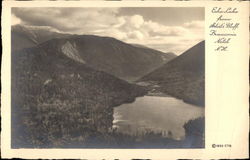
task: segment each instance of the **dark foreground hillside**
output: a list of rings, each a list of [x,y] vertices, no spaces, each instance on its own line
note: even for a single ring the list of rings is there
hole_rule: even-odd
[[[184,125],[185,133],[186,136],[184,141],[185,143],[185,147],[192,147],[190,146],[204,148],[205,146],[205,117],[201,117],[193,120],[191,120]]]
[[[82,145],[86,147],[96,141],[109,139],[107,136],[112,127],[113,113],[113,107],[125,103],[134,101],[135,97],[144,95],[147,92],[142,88],[138,86],[129,84],[126,82],[103,72],[97,71],[90,68],[69,58],[65,55],[54,52],[46,51],[38,47],[29,49],[18,52],[12,53],[12,136],[12,148],[47,147],[61,147]]]
[[[172,60],[161,67],[157,69],[140,79],[139,81],[149,82],[160,86],[158,89],[161,91],[183,100],[189,103],[195,104],[200,106],[204,106],[205,102],[205,41],[203,41],[188,50],[178,57]]]
[[[190,121],[185,127],[188,138],[179,141],[164,137],[159,134],[148,132],[140,136],[125,135],[112,129],[113,113],[113,107],[125,103],[129,103],[135,100],[135,97],[144,95],[147,91],[143,88],[128,83],[103,72],[97,71],[73,60],[62,54],[54,52],[46,51],[38,47],[12,53],[12,97],[11,144],[12,148],[201,148],[203,141],[201,138],[197,139],[196,135],[192,133],[193,124],[195,127],[197,122]]]

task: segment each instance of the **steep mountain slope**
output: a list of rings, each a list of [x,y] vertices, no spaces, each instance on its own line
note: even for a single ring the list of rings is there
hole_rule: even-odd
[[[205,41],[202,41],[193,47],[189,49],[181,55],[152,72],[145,76],[139,81],[150,82],[156,83],[160,86],[160,90],[188,102],[196,104],[204,107],[204,99],[205,64]]]
[[[50,28],[51,27],[39,26],[30,26],[20,25],[16,25],[11,27],[11,35],[12,51],[20,50],[20,49],[33,47],[48,40],[55,38],[58,38],[67,36],[70,34],[65,34],[57,32],[57,31]]]
[[[16,148],[23,147],[61,147],[79,144],[87,146],[89,141],[97,138],[104,139],[103,136],[106,135],[112,126],[112,121],[113,107],[120,104],[133,101],[135,97],[144,95],[146,92],[143,88],[126,82],[106,73],[92,69],[83,64],[77,57],[73,58],[71,54],[67,55],[57,51],[53,48],[40,45],[36,47],[12,53],[12,99],[12,109],[12,147]]]
[[[102,37],[90,35],[76,35],[65,38],[55,39],[46,42],[40,45],[42,47],[53,52],[63,53],[76,60],[92,68],[109,73],[117,77],[128,81],[132,81],[138,79],[143,76],[164,64],[166,62],[170,60],[176,56],[173,54],[169,54],[158,51],[152,49],[135,47],[131,45],[110,37]]]

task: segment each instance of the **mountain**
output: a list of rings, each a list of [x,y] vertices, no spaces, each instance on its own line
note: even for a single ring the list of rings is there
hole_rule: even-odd
[[[106,72],[126,81],[133,81],[143,76],[164,64],[166,62],[170,60],[176,56],[173,54],[162,53],[162,52],[151,49],[141,48],[135,47],[131,45],[110,37],[102,37],[91,35],[73,35],[68,37],[53,39],[45,42],[39,45],[39,47],[45,50],[59,54],[63,54],[85,65],[94,69]]]
[[[95,70],[83,64],[81,60],[77,60],[62,52],[58,52],[51,46],[44,44],[36,47],[21,50],[12,53],[12,80],[11,84],[12,94],[11,101],[12,99],[12,147],[16,148],[57,147],[61,147],[67,145],[72,145],[76,143],[85,145],[88,141],[106,135],[112,126],[113,107],[124,103],[128,103],[134,101],[135,97],[144,95],[147,92],[142,87],[134,85],[103,72]]]
[[[60,33],[48,27],[36,27],[17,25],[12,27],[12,42],[12,51],[16,51],[24,48],[28,48],[33,47],[39,44],[45,43],[44,47],[54,46],[54,52],[63,52],[69,55],[70,53],[73,57],[75,53],[76,54],[75,58],[79,59],[83,63],[92,68],[109,73],[117,77],[128,81],[132,81],[136,80],[152,71],[177,56],[172,53],[164,53],[150,48],[138,46],[131,45],[110,37],[102,37],[91,35],[72,35]]]
[[[204,106],[205,96],[205,56],[205,41],[202,41],[186,51],[182,54],[176,58],[167,63],[161,67],[153,71],[139,80],[143,82],[149,82],[157,84],[161,87],[158,88],[163,92],[184,100],[184,101],[202,106]]]
[[[57,31],[56,30],[46,26],[30,26],[22,25],[18,24],[20,25],[15,25],[11,27],[11,37],[12,51],[20,50],[20,49],[33,47],[48,40],[55,38],[59,38],[64,37],[70,35],[68,34],[61,33]]]

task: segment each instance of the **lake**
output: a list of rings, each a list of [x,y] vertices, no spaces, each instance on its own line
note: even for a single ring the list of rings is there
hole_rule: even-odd
[[[135,135],[139,135],[144,134],[148,132],[160,133],[163,137],[171,138],[177,140],[181,140],[185,138],[185,131],[183,125],[190,120],[193,119],[204,116],[204,108],[189,104],[186,103],[179,99],[172,97],[145,96],[143,97],[139,97],[132,103],[127,104],[123,104],[119,106],[114,108],[113,121],[113,127],[116,131],[124,134]]]

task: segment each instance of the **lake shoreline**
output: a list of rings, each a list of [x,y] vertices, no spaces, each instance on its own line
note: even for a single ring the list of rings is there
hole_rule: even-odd
[[[136,135],[140,137],[144,137],[144,133],[145,134],[149,133],[154,135],[154,134],[163,139],[171,139],[180,142],[184,140],[185,136],[179,139],[175,136],[177,136],[175,132],[171,132],[168,128],[164,133],[160,133],[164,130],[163,128],[158,131],[157,126],[156,128],[157,130],[150,133],[151,131],[145,128],[146,132],[140,129],[137,123],[143,122],[142,126],[152,124],[152,120],[150,123],[150,116],[152,112],[156,117],[151,120],[156,119],[154,124],[163,123],[158,119],[162,117],[167,120],[165,123],[169,121],[172,122],[179,119],[178,117],[184,117],[179,112],[186,113],[188,112],[184,110],[190,110],[188,115],[194,112],[196,116],[179,124],[181,128],[188,122],[200,117],[204,116],[203,109],[197,106],[187,104],[181,100],[177,99],[174,97],[163,95],[159,96],[155,96],[146,94],[142,97],[137,97],[134,103],[124,104],[120,106],[114,108],[113,119],[113,125],[117,130],[117,126],[119,134],[124,134],[128,136],[132,136]],[[173,117],[176,113],[170,110],[181,110],[177,112],[181,115]],[[137,129],[131,129],[132,125],[130,122],[136,122],[135,124]],[[198,110],[200,110],[200,116],[196,115]],[[143,117],[147,118],[144,125]],[[173,126],[178,127],[177,123],[169,126]],[[119,127],[122,127],[125,132],[123,133]],[[181,105],[181,107],[175,106],[176,104]],[[141,115],[143,115],[142,119],[138,118]],[[165,101],[169,98],[169,102]],[[170,106],[173,102],[174,106]],[[129,128],[125,127],[128,125],[130,126]],[[136,119],[130,119],[129,117],[134,118]],[[170,138],[172,134],[173,138]],[[162,101],[164,103],[159,103]],[[145,106],[150,105],[145,108]],[[167,124],[162,126],[167,126]],[[142,103],[142,106],[139,104]],[[145,99],[146,101],[142,100]],[[139,110],[135,109],[138,108]],[[160,94],[155,94],[158,95]],[[184,118],[179,118],[182,119]]]
[[[145,87],[148,92],[146,95],[153,96],[171,97],[174,97],[181,100],[186,103],[193,105],[194,105],[205,108],[205,100],[202,99],[194,100],[193,97],[183,95],[182,93],[178,93],[173,91],[171,91],[171,87],[169,88],[167,88],[163,87],[161,83],[164,83],[162,82],[157,82],[153,81],[145,82],[141,81],[143,82],[136,81],[135,84],[139,86]]]

